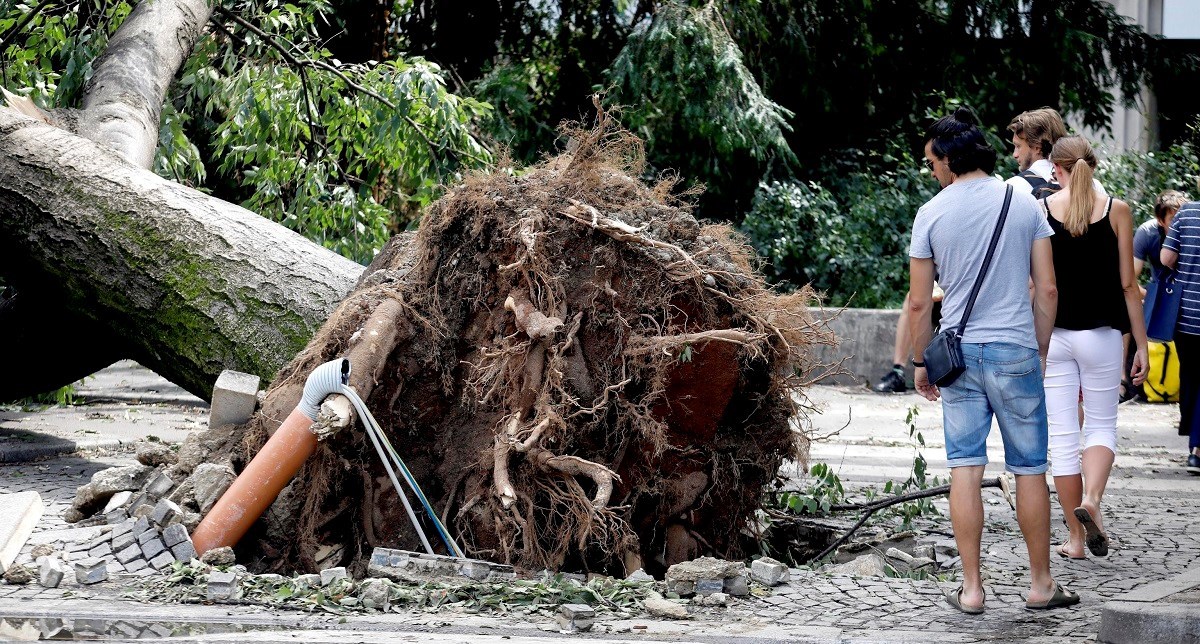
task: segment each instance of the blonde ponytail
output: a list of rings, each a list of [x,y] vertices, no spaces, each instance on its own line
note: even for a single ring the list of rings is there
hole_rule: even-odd
[[[1093,180],[1097,159],[1089,143],[1081,136],[1068,136],[1060,139],[1054,144],[1050,157],[1051,162],[1062,167],[1071,173],[1070,183],[1066,187],[1070,193],[1070,199],[1063,220],[1063,227],[1073,236],[1078,237],[1087,231],[1091,215],[1094,209],[1095,195]]]

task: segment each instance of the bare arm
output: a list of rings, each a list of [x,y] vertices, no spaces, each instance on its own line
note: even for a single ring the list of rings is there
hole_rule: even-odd
[[[1048,352],[1050,337],[1053,329],[1057,311],[1058,294],[1054,269],[1051,242],[1049,238],[1034,240],[1031,256],[1031,277],[1034,287],[1034,313],[1035,331],[1039,347],[1039,354],[1044,358]]]
[[[922,360],[924,351],[932,336],[932,324],[931,317],[935,267],[932,258],[910,258],[910,290],[908,300],[908,309],[909,335],[913,356],[918,360]],[[931,401],[937,400],[939,395],[937,388],[929,382],[926,369],[917,367],[914,373],[914,383],[919,394]]]
[[[1179,254],[1176,251],[1163,247],[1160,252],[1160,260],[1163,265],[1171,269],[1175,269],[1178,261]]]
[[[1137,348],[1134,359],[1132,375],[1134,385],[1140,385],[1148,374],[1147,340],[1142,303],[1142,295],[1134,268],[1133,249],[1133,221],[1130,206],[1121,200],[1114,200],[1110,215],[1110,219],[1117,237],[1119,256],[1121,282],[1131,326],[1131,332]]]

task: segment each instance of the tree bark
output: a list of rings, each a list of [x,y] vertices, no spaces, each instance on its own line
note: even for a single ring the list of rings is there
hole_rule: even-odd
[[[141,168],[151,168],[157,146],[161,109],[168,89],[178,69],[190,54],[213,10],[209,0],[157,0],[139,3],[109,41],[104,53],[95,62],[93,74],[87,84],[79,121],[79,134],[111,147],[126,161]]]
[[[105,342],[119,337],[127,350],[122,357],[134,358],[196,395],[209,399],[213,382],[223,369],[235,369],[272,379],[280,367],[300,351],[361,274],[363,267],[251,212],[131,166],[98,144],[0,107],[0,254],[4,279],[20,291],[37,294],[39,301],[55,301],[79,315],[81,328],[100,332],[98,339],[68,335],[58,342]],[[0,381],[0,399],[10,394]]]

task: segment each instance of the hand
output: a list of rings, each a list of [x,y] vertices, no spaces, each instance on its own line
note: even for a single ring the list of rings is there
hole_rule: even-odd
[[[1144,383],[1149,372],[1148,351],[1146,346],[1140,346],[1135,353],[1130,374],[1134,385],[1140,386]]]
[[[929,401],[938,401],[940,394],[938,388],[929,381],[927,369],[923,367],[916,367],[914,373],[914,383],[917,393]]]

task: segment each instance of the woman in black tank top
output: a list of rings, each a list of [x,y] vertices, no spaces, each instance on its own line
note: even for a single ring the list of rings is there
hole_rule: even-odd
[[[1097,556],[1107,555],[1108,544],[1099,507],[1115,457],[1117,408],[1123,365],[1122,333],[1131,332],[1137,346],[1132,374],[1134,384],[1142,384],[1148,369],[1147,348],[1140,293],[1133,269],[1133,218],[1127,203],[1098,195],[1092,185],[1096,158],[1091,146],[1081,136],[1059,138],[1049,156],[1062,191],[1042,201],[1054,234],[1051,239],[1058,292],[1058,308],[1046,364],[1045,385],[1052,475],[1070,535],[1057,549],[1059,556],[1083,559],[1088,551]],[[1081,393],[1085,416],[1081,459],[1078,403]]]

